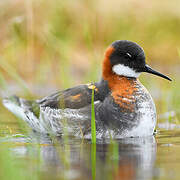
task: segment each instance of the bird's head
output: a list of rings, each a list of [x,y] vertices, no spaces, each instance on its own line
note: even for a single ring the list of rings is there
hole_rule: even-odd
[[[154,70],[149,66],[146,64],[144,50],[136,43],[130,41],[124,40],[119,40],[114,42],[113,42],[110,47],[106,50],[105,57],[103,64],[103,75],[104,79],[107,79],[109,75],[110,76],[114,75],[136,78],[142,73],[140,72],[145,72],[153,74],[161,77],[171,81],[172,80],[168,77],[159,72]]]

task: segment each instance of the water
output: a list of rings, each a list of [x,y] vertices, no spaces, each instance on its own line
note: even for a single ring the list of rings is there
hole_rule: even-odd
[[[125,180],[158,179],[162,180],[167,179],[180,179],[180,130],[178,125],[167,123],[162,123],[158,125],[159,127],[156,136],[141,138],[127,138],[114,141],[108,140],[104,140],[98,141],[96,145],[92,145],[90,141],[72,138],[73,137],[59,138],[45,136],[29,131],[23,132],[24,128],[21,124],[19,126],[19,121],[7,111],[3,110],[4,113],[0,115],[0,137],[0,179],[70,179],[74,180],[103,179],[111,179],[116,180],[121,179]]]

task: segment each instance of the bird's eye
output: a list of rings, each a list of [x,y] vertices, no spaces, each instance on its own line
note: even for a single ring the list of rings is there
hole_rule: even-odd
[[[132,57],[133,56],[129,53],[126,53],[125,56],[126,58],[131,59]]]

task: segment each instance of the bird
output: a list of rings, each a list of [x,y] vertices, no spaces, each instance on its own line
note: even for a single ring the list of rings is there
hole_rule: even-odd
[[[57,136],[63,136],[66,134],[79,138],[91,139],[91,102],[94,103],[94,107],[96,130],[96,138],[102,139],[111,137],[115,139],[151,136],[153,135],[155,129],[157,118],[155,104],[150,94],[141,83],[138,78],[142,72],[144,72],[156,75],[171,81],[169,77],[157,71],[153,70],[150,66],[146,64],[146,60],[144,51],[142,47],[136,43],[128,40],[116,40],[106,49],[102,63],[102,77],[98,82],[79,85],[65,90],[61,90],[43,98],[36,100],[28,100],[15,96],[8,97],[3,99],[4,106],[17,116],[26,121],[32,129],[34,131],[45,134],[51,134]],[[94,93],[94,98],[92,102],[92,90]]]

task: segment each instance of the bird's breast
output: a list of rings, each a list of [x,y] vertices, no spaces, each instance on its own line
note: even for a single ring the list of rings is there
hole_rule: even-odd
[[[112,127],[116,127],[121,130],[120,131],[117,135],[119,137],[126,137],[147,136],[152,135],[156,124],[156,111],[154,102],[150,94],[149,93],[140,82],[136,79],[130,79],[123,77],[118,79],[111,84],[109,84],[109,86],[111,90],[111,97],[112,97],[115,104],[112,104],[110,113],[111,112],[113,114],[112,118],[108,117],[107,112],[106,115],[108,118],[107,122],[108,122],[114,126]]]
[[[115,103],[119,105],[122,109],[126,109],[133,112],[135,108],[136,100],[136,94],[138,91],[138,81],[136,79],[132,78],[120,77],[116,77],[118,78],[114,78],[109,82],[109,86],[110,88],[112,93],[111,94],[113,98]]]

